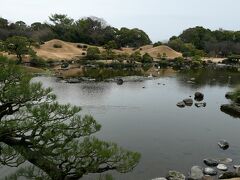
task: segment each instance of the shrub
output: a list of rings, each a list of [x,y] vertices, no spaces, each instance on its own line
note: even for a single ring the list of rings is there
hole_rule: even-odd
[[[58,44],[54,44],[53,47],[56,48],[62,48],[62,45]]]
[[[47,62],[43,59],[39,57],[35,56],[30,60],[30,65],[34,67],[47,67]]]
[[[92,60],[96,60],[100,59],[100,50],[96,47],[89,47],[87,50],[87,54],[86,59]]]

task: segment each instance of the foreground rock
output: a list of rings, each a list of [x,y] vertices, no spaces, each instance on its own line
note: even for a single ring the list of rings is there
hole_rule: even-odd
[[[222,164],[218,164],[217,169],[223,171],[227,171],[228,169],[228,167],[226,165]]]
[[[227,179],[236,178],[240,177],[240,175],[238,173],[234,172],[226,172],[222,174],[219,176],[219,179]]]
[[[203,162],[208,166],[209,166],[213,167],[218,165],[219,164],[217,160],[213,159],[204,159]]]
[[[202,101],[204,98],[204,94],[200,92],[196,92],[194,98],[196,101]]]
[[[179,101],[176,105],[181,108],[184,108],[185,106],[185,104],[182,100],[180,103]]]
[[[225,140],[220,140],[218,143],[219,147],[224,150],[228,149],[229,147],[229,143]]]
[[[154,180],[168,180],[166,178],[162,177],[158,178],[151,179]]]
[[[202,179],[204,175],[202,171],[202,168],[198,166],[194,166],[191,168],[190,175],[190,179],[197,180]]]
[[[205,167],[207,168],[204,168],[203,173],[206,175],[213,176],[217,175],[217,171],[214,169],[209,167]]]
[[[184,99],[183,102],[184,102],[186,106],[192,106],[193,104],[193,100],[190,98],[186,99]]]
[[[221,111],[234,117],[240,117],[240,106],[236,104],[223,104],[225,105],[221,105]]]
[[[177,171],[169,171],[166,177],[168,180],[185,180],[185,176],[181,173]]]

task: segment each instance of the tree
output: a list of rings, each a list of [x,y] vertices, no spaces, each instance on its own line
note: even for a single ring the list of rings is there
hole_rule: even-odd
[[[0,164],[15,167],[27,161],[35,166],[31,167],[41,173],[42,179],[65,180],[69,179],[73,180],[81,178],[84,174],[93,173],[101,173],[110,170],[116,170],[124,173],[132,170],[137,164],[140,158],[139,154],[121,149],[116,144],[104,142],[99,140],[92,135],[100,130],[101,126],[90,116],[81,117],[79,114],[81,108],[69,105],[61,105],[56,101],[56,97],[50,88],[44,89],[40,83],[30,83],[31,77],[29,76],[15,65],[3,59],[0,59],[0,128]]]
[[[13,36],[8,38],[5,43],[5,50],[9,52],[9,53],[16,54],[16,55],[18,59],[18,63],[21,63],[22,61],[22,56],[24,55],[33,53],[33,50],[31,48],[31,44],[29,39],[25,37],[17,36]]]
[[[100,57],[100,50],[96,47],[89,47],[87,50],[87,54],[86,58],[90,60],[98,60]]]
[[[154,60],[153,59],[148,53],[145,53],[142,58],[142,62],[145,63],[150,63]]]

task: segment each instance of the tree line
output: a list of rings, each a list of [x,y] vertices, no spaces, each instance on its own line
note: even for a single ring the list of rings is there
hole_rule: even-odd
[[[240,31],[230,31],[221,29],[213,31],[210,30],[199,26],[196,27],[187,29],[182,32],[179,36],[175,36],[171,37],[168,43],[169,46],[175,50],[178,51],[182,52],[184,56],[190,56],[199,55],[203,56],[206,55],[216,57],[224,57],[235,54],[240,54]]]
[[[142,30],[136,28],[130,29],[124,27],[120,29],[115,28],[109,25],[102,19],[95,17],[91,17],[83,18],[75,20],[63,14],[54,14],[49,17],[50,22],[44,23],[39,22],[35,22],[29,25],[22,21],[11,23],[6,19],[0,17],[0,40],[5,40],[9,37],[14,36],[24,36],[33,39],[34,41],[41,42],[47,41],[55,38],[70,42],[79,42],[88,44],[93,45],[108,45],[112,46],[116,48],[125,47],[139,47],[143,45],[150,44],[151,41],[147,34]]]

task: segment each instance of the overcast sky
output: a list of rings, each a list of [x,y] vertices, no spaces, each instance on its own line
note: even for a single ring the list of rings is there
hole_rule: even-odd
[[[144,30],[150,37],[152,41],[165,40],[174,35],[180,34],[184,29],[198,25],[213,29],[217,29],[222,28],[232,30],[240,30],[240,0],[0,0],[0,17],[8,19],[12,21],[22,20],[29,24],[33,22],[40,21],[42,22],[48,20],[48,15],[55,13],[63,13],[75,19],[88,16],[96,16],[104,19],[111,25],[118,28],[123,27],[133,28],[136,27]]]

